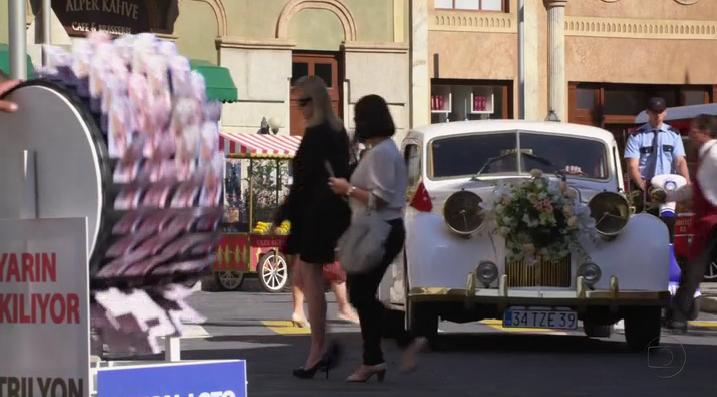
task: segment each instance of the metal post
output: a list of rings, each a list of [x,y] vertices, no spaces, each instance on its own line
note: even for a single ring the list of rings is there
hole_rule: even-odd
[[[35,152],[31,150],[22,150],[22,168],[23,186],[22,199],[23,201],[20,218],[23,219],[36,219],[38,214],[37,199],[37,173]]]
[[[26,50],[26,31],[25,27],[26,21],[26,7],[25,0],[8,0],[9,22],[9,43],[10,65],[10,77],[13,79],[27,79]]]
[[[51,43],[51,0],[42,0],[42,8],[41,12],[42,18],[42,44],[47,45]],[[47,55],[45,50],[43,46],[42,55],[42,60],[43,66],[47,66]]]
[[[518,10],[518,38],[519,42],[518,51],[519,73],[519,99],[518,103],[519,119],[525,119],[526,92],[525,85],[525,77],[526,73],[525,66],[525,5],[524,0],[520,0]]]

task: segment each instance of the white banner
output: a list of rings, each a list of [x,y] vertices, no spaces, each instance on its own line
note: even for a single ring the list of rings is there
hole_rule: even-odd
[[[66,218],[62,219],[0,220],[0,358],[0,396],[66,397],[89,397],[89,336],[87,227],[85,218]]]

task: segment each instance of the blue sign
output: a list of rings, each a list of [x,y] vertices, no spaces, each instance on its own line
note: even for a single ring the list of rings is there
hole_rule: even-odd
[[[242,360],[228,360],[182,363],[173,363],[154,365],[119,367],[103,369],[99,370],[97,375],[98,397],[243,397],[247,396],[246,377],[246,363]]]

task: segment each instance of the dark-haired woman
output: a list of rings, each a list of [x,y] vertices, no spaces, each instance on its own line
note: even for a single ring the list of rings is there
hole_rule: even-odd
[[[387,268],[402,248],[405,237],[403,214],[407,184],[407,172],[404,161],[396,144],[392,138],[395,132],[395,127],[387,105],[384,99],[376,95],[369,95],[360,99],[355,106],[355,132],[357,139],[365,144],[367,148],[358,164],[349,181],[342,178],[330,178],[329,185],[335,194],[349,197],[354,219],[364,215],[367,210],[373,211],[392,227],[384,244],[385,251],[382,260],[364,273],[348,275],[349,297],[359,314],[363,346],[363,364],[346,379],[350,382],[365,382],[375,375],[380,382],[386,374],[386,366],[380,345],[383,307],[376,297],[378,286]],[[417,346],[415,342],[409,351]]]

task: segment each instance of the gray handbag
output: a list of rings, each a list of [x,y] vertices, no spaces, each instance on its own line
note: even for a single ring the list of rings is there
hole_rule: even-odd
[[[341,264],[347,274],[353,274],[364,273],[379,265],[385,253],[385,243],[392,226],[370,209],[363,214],[354,218],[348,228],[338,241],[338,257]]]

